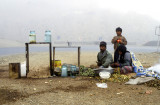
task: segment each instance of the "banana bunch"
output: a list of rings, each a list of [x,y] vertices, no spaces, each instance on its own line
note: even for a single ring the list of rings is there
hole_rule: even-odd
[[[95,74],[94,70],[90,69],[92,68],[87,68],[83,66],[80,66],[80,72],[79,70],[80,74],[79,72],[80,76],[94,76]]]

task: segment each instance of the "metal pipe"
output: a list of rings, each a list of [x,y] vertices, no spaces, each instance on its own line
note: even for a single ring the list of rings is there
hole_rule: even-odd
[[[50,58],[50,73],[52,77],[54,73],[53,74],[52,63],[52,44],[50,42],[49,46],[50,54],[49,60]]]
[[[55,70],[55,47],[53,47],[53,73]]]
[[[78,65],[80,68],[80,47],[78,47]]]
[[[158,37],[157,46],[157,52],[159,52],[159,45],[160,43],[159,42],[160,38],[159,40],[160,34],[160,25],[158,28],[158,25],[155,29],[155,35],[159,36]],[[159,29],[158,32],[157,34],[157,29]]]

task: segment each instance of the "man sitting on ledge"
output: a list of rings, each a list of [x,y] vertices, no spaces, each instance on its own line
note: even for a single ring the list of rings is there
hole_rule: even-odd
[[[101,43],[100,41],[100,51],[97,56],[97,65],[101,68],[106,68],[111,64],[113,63],[113,59],[111,54],[106,50],[106,42],[102,41]]]

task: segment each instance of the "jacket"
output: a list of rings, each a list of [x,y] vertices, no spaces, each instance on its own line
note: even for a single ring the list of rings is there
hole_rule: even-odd
[[[106,68],[112,63],[113,63],[113,59],[111,54],[106,50],[107,51],[102,52],[104,53],[100,52],[99,52],[97,56],[98,66],[102,66]]]
[[[131,66],[132,65],[132,61],[130,52],[127,51],[124,56],[124,62],[123,63],[119,61],[121,59],[118,60],[118,64],[119,63],[121,67],[126,66]],[[120,56],[118,57],[120,58]]]
[[[114,43],[114,50],[116,50],[119,45],[124,44],[122,45],[127,45],[127,41],[125,37],[121,35],[122,36],[114,36],[111,42],[113,45]],[[122,42],[123,43],[119,43],[117,40],[121,40]]]

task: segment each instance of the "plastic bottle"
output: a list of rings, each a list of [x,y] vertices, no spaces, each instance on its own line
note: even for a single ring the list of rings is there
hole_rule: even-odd
[[[30,31],[29,38],[29,42],[31,43],[35,43],[36,41],[36,36],[35,31]]]
[[[63,77],[67,77],[68,76],[68,72],[67,67],[68,66],[62,65],[61,72],[61,76]]]
[[[51,42],[51,31],[47,30],[49,31],[45,31],[45,42]]]

